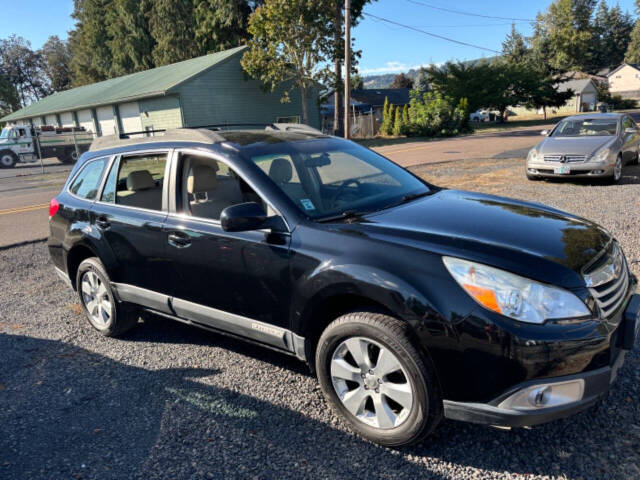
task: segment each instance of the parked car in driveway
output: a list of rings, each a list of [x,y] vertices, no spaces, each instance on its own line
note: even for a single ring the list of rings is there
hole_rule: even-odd
[[[470,114],[470,120],[474,122],[486,122],[490,121],[490,112],[484,109],[480,109]]]
[[[368,148],[297,125],[240,131],[176,130],[155,137],[119,140],[105,137],[97,140],[74,167],[60,194],[51,201],[49,251],[57,274],[76,291],[89,324],[104,336],[119,336],[137,324],[139,315],[146,312],[236,337],[294,356],[310,365],[330,405],[362,436],[384,445],[403,445],[421,440],[444,418],[504,426],[532,425],[573,414],[605,396],[639,332],[640,296],[621,247],[606,230],[587,220],[541,205],[476,193],[443,189],[424,181]]]
[[[624,165],[638,163],[640,144],[640,132],[637,125],[629,115],[621,113],[606,113],[572,116],[561,121],[549,132],[545,131],[541,132],[546,138],[529,151],[526,164],[526,174],[528,179],[535,180],[547,177],[580,177],[605,179],[613,183],[620,181]]]

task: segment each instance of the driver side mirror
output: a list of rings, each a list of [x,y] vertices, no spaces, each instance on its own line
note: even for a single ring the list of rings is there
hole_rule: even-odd
[[[220,219],[221,225],[224,231],[231,232],[254,231],[252,230],[269,229],[278,232],[286,231],[286,226],[282,218],[278,216],[268,217],[266,212],[262,205],[255,202],[248,202],[227,207],[222,211]]]
[[[540,133],[541,136],[547,136],[549,135],[549,131],[545,129],[544,131],[543,129]]]

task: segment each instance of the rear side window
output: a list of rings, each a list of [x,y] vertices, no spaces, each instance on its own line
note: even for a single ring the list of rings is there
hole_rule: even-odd
[[[69,189],[71,193],[82,198],[89,200],[95,199],[100,183],[103,171],[107,162],[106,158],[90,162],[83,168],[73,181]]]
[[[105,202],[152,210],[162,210],[162,195],[167,157],[166,153],[160,154],[151,154],[136,156],[123,156],[112,168],[104,188],[101,200]]]

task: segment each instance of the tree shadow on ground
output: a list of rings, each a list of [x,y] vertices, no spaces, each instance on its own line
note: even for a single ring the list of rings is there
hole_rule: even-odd
[[[191,368],[152,370],[132,366],[66,343],[15,335],[0,334],[0,426],[0,477],[4,479],[123,478],[159,479],[190,478],[373,478],[456,478],[464,470],[485,476],[492,472],[512,474],[565,475],[569,478],[630,478],[640,460],[639,447],[640,412],[625,396],[639,397],[637,351],[628,360],[607,402],[573,417],[529,430],[504,431],[456,422],[445,422],[434,435],[419,445],[398,450],[381,448],[311,416],[210,384],[222,370]],[[127,337],[128,341],[161,341],[170,334],[177,335],[181,341],[232,349],[242,354],[251,354],[287,368],[297,368],[301,363],[290,357],[249,345],[244,352],[237,340],[183,326],[176,330],[160,322],[149,322]]]

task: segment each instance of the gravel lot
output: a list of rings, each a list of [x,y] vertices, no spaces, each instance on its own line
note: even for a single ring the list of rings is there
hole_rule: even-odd
[[[53,274],[44,243],[0,250],[0,479],[169,479],[232,478],[265,479],[290,478],[433,478],[437,479],[496,478],[640,479],[640,354],[637,349],[628,358],[607,400],[578,416],[529,429],[507,431],[448,421],[423,445],[399,450],[381,448],[352,435],[328,408],[315,381],[296,359],[159,318],[150,319],[123,339],[104,339],[90,330],[73,295]],[[436,183],[539,201],[594,219],[614,233],[622,244],[635,274],[640,276],[640,166],[627,169],[623,184],[615,187],[525,181],[522,160],[492,160],[433,165],[417,172]]]

